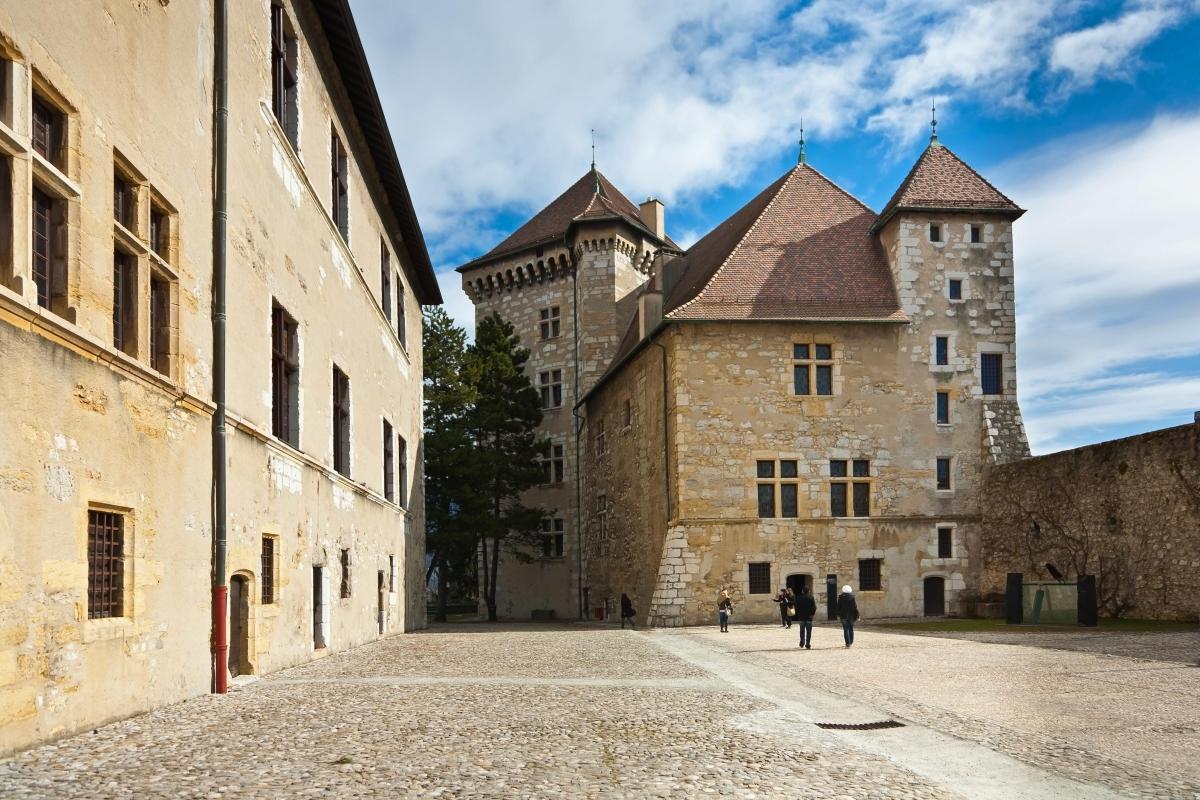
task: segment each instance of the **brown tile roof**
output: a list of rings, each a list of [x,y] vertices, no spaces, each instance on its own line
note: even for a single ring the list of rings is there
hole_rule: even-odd
[[[884,225],[893,214],[902,209],[971,210],[983,210],[1008,214],[1016,218],[1025,212],[945,146],[933,140],[921,155],[882,212],[874,226],[876,230]]]
[[[663,305],[668,320],[768,320],[905,321],[885,254],[870,228],[877,217],[871,210],[805,163],[792,169],[689,249],[674,268],[683,270]]]
[[[549,204],[487,253],[459,267],[460,271],[531,248],[561,241],[572,224],[583,221],[607,219],[619,219],[652,236],[640,217],[639,209],[600,172],[592,169]],[[667,247],[677,250],[681,249],[667,236],[660,241]]]

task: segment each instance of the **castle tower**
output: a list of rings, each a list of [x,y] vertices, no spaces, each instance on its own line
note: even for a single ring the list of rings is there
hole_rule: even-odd
[[[646,282],[654,255],[661,250],[679,252],[664,230],[662,203],[651,199],[637,207],[594,167],[488,253],[458,268],[465,292],[475,305],[477,321],[495,312],[510,322],[530,352],[529,377],[543,398],[543,432],[552,442],[544,457],[546,483],[530,492],[527,502],[555,511],[546,525],[543,546],[530,562],[502,555],[499,571],[497,599],[501,616],[515,618],[543,617],[574,618],[580,613],[583,588],[579,582],[581,554],[577,482],[580,422],[574,411],[577,400],[608,367],[635,310],[637,290]]]
[[[910,319],[906,334],[911,358],[929,363],[929,384],[938,397],[934,422],[948,430],[971,431],[977,423],[983,463],[1002,463],[1030,455],[1017,399],[1015,305],[1012,223],[1025,212],[940,142],[935,134],[873,226],[888,256],[902,307]],[[970,449],[968,441],[947,443],[946,451]]]

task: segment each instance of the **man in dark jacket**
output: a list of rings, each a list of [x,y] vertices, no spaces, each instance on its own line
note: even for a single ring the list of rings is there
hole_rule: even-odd
[[[624,628],[627,620],[631,627],[636,630],[635,620],[636,612],[628,595],[623,592],[620,599],[621,605],[621,627]]]
[[[846,649],[851,647],[854,639],[853,623],[859,619],[859,612],[850,585],[845,585],[837,601],[837,614],[842,624]]]
[[[817,605],[810,593],[807,586],[800,586],[800,592],[795,601],[796,617],[800,631],[799,647],[811,650],[812,621],[817,611]]]

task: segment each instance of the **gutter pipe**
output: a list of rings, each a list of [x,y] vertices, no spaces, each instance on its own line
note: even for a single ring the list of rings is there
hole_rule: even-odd
[[[213,274],[212,303],[213,359],[213,398],[216,408],[212,422],[213,569],[212,573],[213,657],[213,693],[224,694],[228,691],[228,658],[227,521],[228,517],[226,411],[226,298],[227,254],[226,250],[227,202],[228,60],[228,0],[215,0],[214,123]]]

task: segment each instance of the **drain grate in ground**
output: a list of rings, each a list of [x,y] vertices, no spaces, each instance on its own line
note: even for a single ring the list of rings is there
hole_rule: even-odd
[[[883,721],[856,724],[844,723],[816,723],[817,726],[823,729],[842,730],[877,730],[904,727],[903,723],[893,720],[885,720]]]

